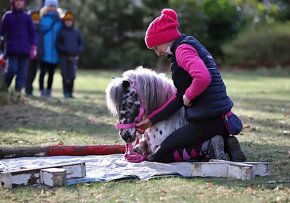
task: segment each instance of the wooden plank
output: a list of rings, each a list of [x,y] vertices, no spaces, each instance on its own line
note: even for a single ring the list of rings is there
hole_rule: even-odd
[[[255,177],[254,174],[253,167],[252,165],[240,164],[228,164],[227,162],[228,168],[228,177],[231,178],[242,180],[249,180],[254,178]]]
[[[236,162],[221,160],[211,159],[210,162],[223,162],[231,164],[231,165],[240,164],[252,165],[253,167],[253,175],[256,176],[268,176],[270,175],[269,164],[268,162]]]
[[[195,177],[227,177],[227,164],[223,163],[215,162],[193,162],[192,165],[192,176]]]
[[[51,187],[59,186],[63,186],[66,185],[66,169],[62,168],[50,168],[46,169],[41,169],[40,172],[40,183]]]
[[[80,162],[82,163],[71,165],[65,165],[61,167],[65,169],[66,169],[66,175],[67,179],[78,178],[86,177],[86,169],[85,162]]]
[[[233,178],[243,180],[248,180],[253,178],[254,177],[253,172],[253,165],[250,165],[242,163],[233,162],[232,164],[225,161],[226,162],[220,161],[214,161],[210,162],[193,162],[192,165],[192,176],[197,177],[216,177]]]
[[[86,175],[85,162],[76,162],[72,163],[59,164],[48,166],[44,166],[33,168],[22,169],[10,171],[1,172],[0,174],[0,178],[2,187],[12,188],[13,187],[23,185],[29,185],[40,184],[40,170],[42,169],[55,168],[62,168],[66,169],[66,178],[68,179],[85,177]]]
[[[270,174],[269,163],[267,162],[244,162],[247,164],[253,165],[254,169],[254,175],[257,176],[269,176]]]

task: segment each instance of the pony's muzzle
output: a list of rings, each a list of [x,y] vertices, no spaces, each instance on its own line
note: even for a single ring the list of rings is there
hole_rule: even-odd
[[[136,137],[136,134],[137,132],[135,128],[132,128],[128,129],[124,129],[119,131],[119,134],[122,139],[127,143],[131,143],[135,141]]]

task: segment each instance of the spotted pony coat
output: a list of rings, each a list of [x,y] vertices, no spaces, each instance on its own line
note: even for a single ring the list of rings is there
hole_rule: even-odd
[[[140,109],[140,106],[143,105],[145,109],[144,118],[164,104],[167,100],[175,94],[175,88],[171,81],[163,74],[158,74],[154,71],[141,67],[139,67],[134,70],[130,70],[123,73],[122,78],[116,78],[111,81],[106,90],[106,100],[108,108],[113,115],[118,116],[119,122],[123,124],[134,123]],[[166,120],[159,122],[145,131],[140,140],[139,144],[135,146],[135,150],[143,154],[152,154],[165,138],[169,136],[174,131],[187,123],[184,114],[184,109],[182,108]],[[119,134],[126,143],[133,143],[136,139],[138,134],[135,128],[130,128],[126,129],[120,129]]]

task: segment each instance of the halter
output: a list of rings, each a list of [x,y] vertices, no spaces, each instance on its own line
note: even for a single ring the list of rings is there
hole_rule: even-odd
[[[124,129],[135,128],[136,126],[136,122],[140,122],[142,119],[144,115],[145,109],[141,103],[141,105],[139,111],[139,113],[137,117],[136,116],[135,121],[134,123],[130,123],[126,124],[118,123],[115,125],[116,129]]]

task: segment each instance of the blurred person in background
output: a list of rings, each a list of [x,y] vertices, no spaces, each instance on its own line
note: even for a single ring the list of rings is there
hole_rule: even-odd
[[[74,28],[74,22],[75,20],[72,12],[69,11],[64,14],[63,20],[64,25],[59,32],[57,36],[57,40],[56,45],[59,52],[60,58],[60,63],[61,71],[63,86],[63,93],[65,98],[74,98],[73,93],[74,82],[76,77],[77,66],[79,55],[83,49],[83,43],[81,35],[79,31]]]
[[[6,68],[4,72],[4,82],[9,88],[13,80],[14,76],[16,76],[15,89],[17,95],[22,98],[26,84],[27,74],[29,63],[29,58],[36,58],[36,46],[35,31],[32,20],[29,14],[25,13],[25,0],[11,0],[10,3],[11,10],[8,11],[3,15],[1,28],[0,33],[0,38],[4,40],[5,45],[4,52],[6,60]]]
[[[53,80],[54,76],[55,70],[59,62],[59,56],[56,47],[56,37],[58,33],[62,26],[61,20],[59,14],[57,10],[58,6],[58,0],[45,0],[44,4],[40,11],[40,17],[41,15],[40,24],[40,29],[42,37],[42,51],[43,51],[40,64],[39,88],[41,96],[44,97],[51,97]],[[44,86],[44,79],[47,72],[48,74],[46,89]]]
[[[28,70],[27,76],[26,87],[26,95],[31,96],[33,95],[33,83],[36,76],[37,71],[39,68],[40,61],[43,53],[42,48],[42,38],[41,36],[39,24],[40,20],[40,12],[38,11],[31,11],[30,14],[33,21],[34,26],[36,33],[36,39],[37,53],[36,57],[32,58],[31,57],[30,64]]]

